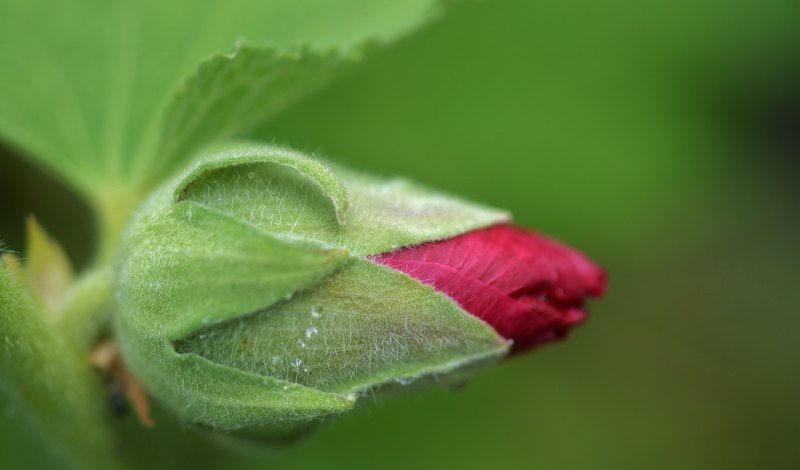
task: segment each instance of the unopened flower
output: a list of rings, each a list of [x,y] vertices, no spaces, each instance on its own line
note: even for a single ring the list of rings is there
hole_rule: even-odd
[[[583,299],[603,292],[602,272],[578,253],[541,236],[509,226],[507,213],[456,199],[403,180],[385,180],[334,167],[285,148],[244,144],[211,150],[186,171],[151,197],[128,227],[118,261],[120,315],[116,326],[124,359],[153,396],[186,421],[215,428],[278,435],[311,420],[348,411],[363,393],[435,377],[437,381],[462,380],[478,367],[518,350],[563,335],[569,325],[583,319]]]

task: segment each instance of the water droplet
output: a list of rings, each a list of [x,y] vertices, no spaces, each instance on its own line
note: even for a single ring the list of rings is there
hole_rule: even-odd
[[[298,339],[297,343],[301,348],[305,348],[306,347],[306,343],[301,339]]]
[[[313,318],[317,318],[320,317],[320,314],[315,305],[311,310],[311,315]]]
[[[272,364],[275,365],[279,364],[282,360],[281,356],[272,356]]]
[[[197,337],[202,340],[203,339],[205,339],[207,335],[206,334],[202,334]]]
[[[298,368],[302,365],[303,361],[299,358],[296,358],[292,361],[292,365],[296,368]]]
[[[305,336],[307,339],[318,333],[318,329],[314,326],[312,325],[307,328],[305,332]]]
[[[248,174],[248,178],[251,179],[253,179],[255,177],[255,173],[253,172],[249,172]]]
[[[307,373],[309,372],[309,369],[306,367],[304,367],[303,370],[306,374]]]
[[[283,390],[288,390],[289,388],[289,386],[288,385],[284,385],[283,388]]]

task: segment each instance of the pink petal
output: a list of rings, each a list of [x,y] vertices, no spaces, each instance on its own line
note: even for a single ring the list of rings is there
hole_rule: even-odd
[[[456,301],[463,309],[491,325],[501,336],[514,341],[513,351],[521,351],[545,342],[562,338],[571,325],[581,322],[587,316],[582,306],[586,297],[602,295],[605,289],[604,271],[577,251],[537,233],[504,224],[466,233],[450,239],[413,246],[371,257],[372,261],[395,269],[431,286]]]

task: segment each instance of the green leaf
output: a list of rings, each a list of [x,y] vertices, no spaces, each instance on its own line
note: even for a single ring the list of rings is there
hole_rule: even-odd
[[[0,263],[0,359],[0,388],[22,407],[37,431],[46,437],[46,442],[66,461],[83,468],[116,468],[107,428],[101,413],[103,401],[96,382],[89,369],[88,362],[77,350],[72,349],[47,321],[48,316],[33,299],[28,291]]]
[[[226,366],[297,383],[317,389],[347,395],[358,394],[379,386],[392,383],[407,384],[426,376],[449,373],[469,364],[496,359],[507,353],[508,344],[490,327],[476,318],[466,314],[451,300],[403,274],[358,258],[324,281],[292,298],[252,315],[200,330],[176,344],[178,351],[195,353]]]
[[[146,166],[151,176],[175,171],[193,157],[197,149],[210,142],[250,136],[264,122],[302,97],[312,93],[346,71],[360,59],[361,54],[346,55],[339,52],[319,52],[306,47],[293,53],[270,48],[241,44],[230,54],[219,54],[202,63],[173,99],[167,110],[160,147],[155,156],[158,160]]]
[[[376,0],[287,0],[264,2],[248,0],[162,2],[153,0],[134,2],[92,0],[73,2],[34,0],[23,2],[3,0],[0,4],[0,55],[5,73],[0,74],[0,135],[95,199],[121,192],[140,191],[182,160],[202,141],[245,132],[292,101],[317,89],[340,64],[348,63],[367,41],[387,43],[431,20],[442,8],[434,0],[407,0],[388,2]],[[274,49],[244,48],[231,57],[218,56],[209,60],[184,87],[164,120],[163,115],[174,91],[204,57],[229,50],[242,37],[252,44],[268,44]],[[320,52],[336,48],[341,52],[328,54],[297,48],[305,43]],[[218,117],[208,113],[222,111]]]

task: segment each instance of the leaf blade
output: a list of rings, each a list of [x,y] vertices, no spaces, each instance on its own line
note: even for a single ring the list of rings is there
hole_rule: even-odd
[[[312,94],[350,69],[360,60],[360,54],[349,54],[333,51],[323,52],[307,48],[287,52],[272,48],[241,44],[230,54],[219,54],[203,62],[172,99],[166,111],[159,150],[154,154],[159,160],[146,170],[153,174],[165,172],[170,174],[191,158],[199,148],[211,142],[247,137],[262,124],[303,97]]]
[[[137,168],[141,161],[155,161],[162,124],[160,117],[173,91],[201,58],[229,48],[244,36],[254,44],[269,44],[282,51],[307,43],[320,50],[339,48],[344,52],[357,49],[367,41],[391,42],[430,21],[442,11],[433,0],[405,0],[396,2],[340,0],[330,1],[313,0],[265,2],[247,0],[188,2],[181,4],[151,1],[135,2],[53,2],[33,0],[29,2],[3,1],[0,7],[0,56],[8,73],[0,75],[0,134],[4,139],[61,176],[88,195],[97,198],[110,187],[141,189],[159,178],[158,168]]]

